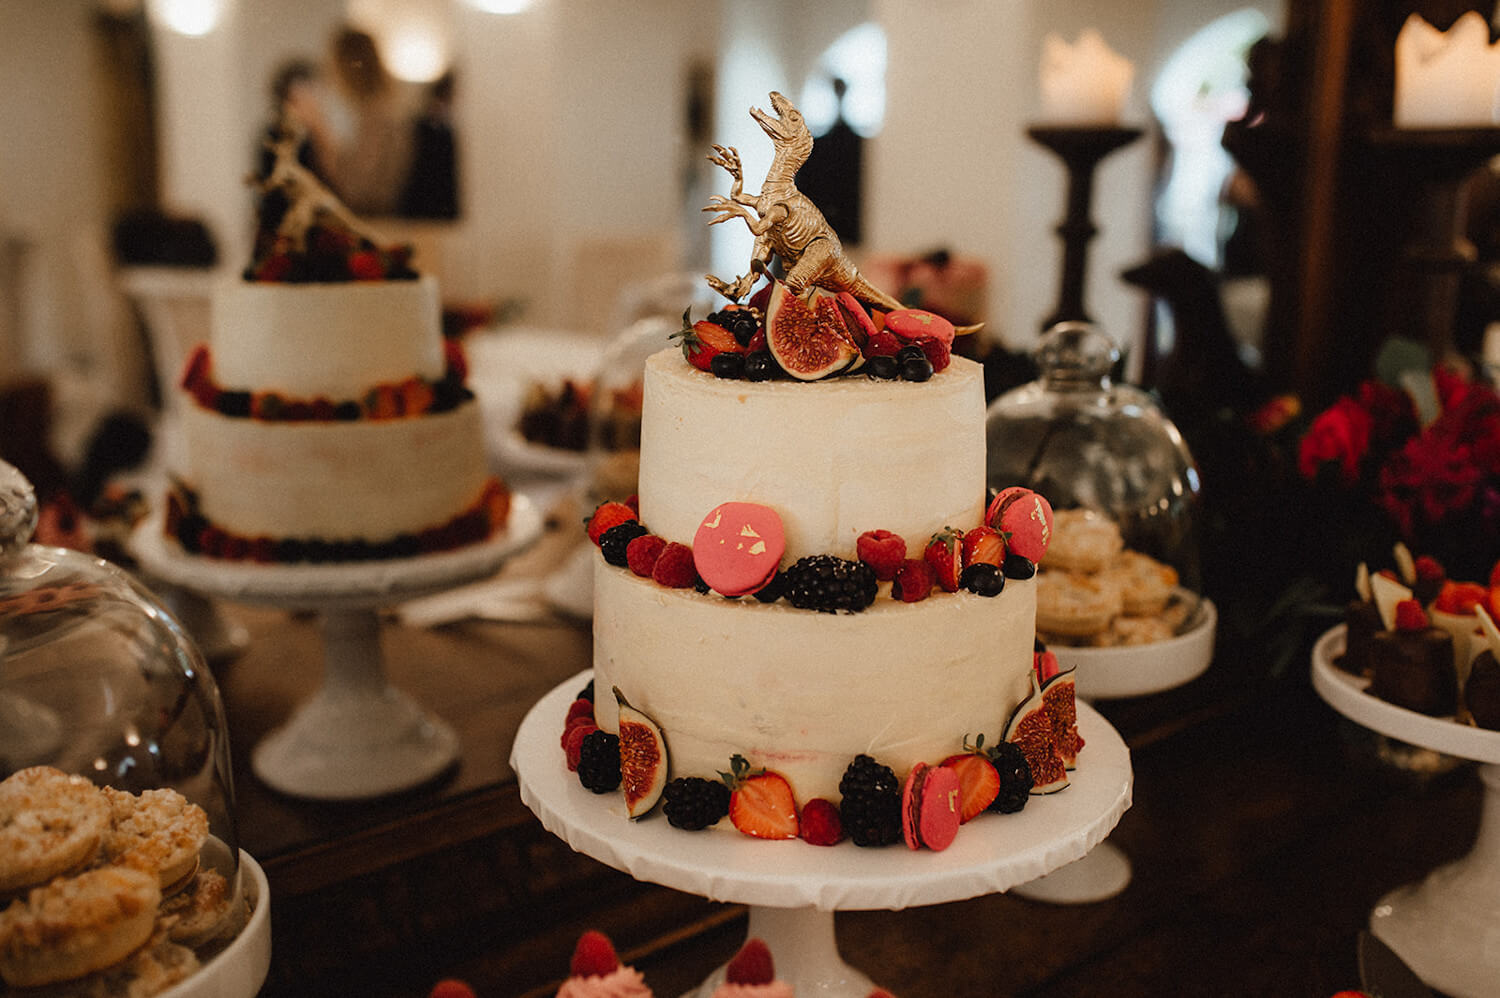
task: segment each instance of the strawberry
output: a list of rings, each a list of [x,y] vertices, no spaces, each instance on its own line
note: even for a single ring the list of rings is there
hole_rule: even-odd
[[[579,697],[575,699],[570,705],[565,718],[565,724],[574,718],[580,716],[584,716],[592,720],[594,711],[593,704],[591,700]]]
[[[653,567],[652,578],[659,584],[669,588],[693,588],[697,583],[699,578],[693,558],[691,546],[675,542],[668,542],[659,555]]]
[[[465,351],[461,341],[451,338],[444,338],[443,347],[445,359],[445,377],[462,382],[466,381],[468,374],[468,365]]]
[[[857,559],[870,566],[879,581],[892,581],[906,560],[906,542],[901,536],[882,529],[865,532],[858,537],[856,544]]]
[[[1006,548],[1003,536],[992,527],[981,525],[964,533],[962,543],[962,566],[966,567],[978,563],[1000,566],[1004,561]]]
[[[843,839],[843,829],[838,806],[824,798],[815,798],[803,806],[799,820],[800,824],[799,835],[803,840],[814,845],[834,845]]]
[[[935,582],[935,574],[931,565],[925,559],[906,559],[893,581],[892,592],[893,598],[910,603],[921,601],[929,595]]]
[[[269,255],[255,265],[252,276],[254,280],[262,282],[280,282],[290,273],[293,263],[291,256],[285,252],[276,252]]]
[[[1424,555],[1415,559],[1414,568],[1417,582],[1440,583],[1446,579],[1446,573],[1441,563],[1431,556]]]
[[[1426,613],[1419,602],[1414,599],[1405,599],[1396,604],[1395,621],[1397,631],[1421,631],[1426,629],[1430,624]]]
[[[771,985],[775,980],[774,962],[767,944],[758,937],[750,937],[726,966],[725,982],[732,985],[753,986]]]
[[[384,263],[379,253],[373,250],[360,250],[351,254],[348,259],[347,264],[350,275],[356,280],[367,280],[372,281],[384,279],[385,273]]]
[[[429,993],[428,998],[477,998],[476,993],[467,982],[457,979],[445,979],[437,982]]]
[[[689,312],[685,311],[683,317],[683,327],[671,337],[680,340],[684,356],[692,366],[704,371],[710,371],[712,358],[722,352],[739,353],[746,352],[731,333],[723,327],[706,319],[689,323]]]
[[[576,946],[570,965],[570,975],[577,978],[600,977],[613,973],[620,965],[619,959],[609,938],[596,930],[588,930],[582,934]]]
[[[622,503],[606,500],[598,505],[586,522],[589,539],[597,546],[604,533],[611,528],[627,521],[639,519],[634,510]]]
[[[932,366],[934,372],[940,372],[948,367],[951,362],[951,349],[947,343],[936,337],[923,336],[916,339],[912,343],[920,347]]]
[[[901,341],[892,333],[885,331],[879,331],[870,336],[865,346],[864,353],[866,357],[883,356],[896,356],[902,345]]]
[[[567,763],[567,767],[570,772],[576,772],[580,761],[583,741],[590,734],[601,729],[590,720],[585,723],[579,723],[569,726],[564,734],[562,743]]]
[[[744,834],[763,839],[791,839],[799,837],[799,825],[795,803],[789,783],[778,773],[762,770],[751,773],[749,761],[737,754],[732,757],[730,772],[720,774],[731,790],[729,816],[734,826]]]
[[[648,533],[635,538],[629,542],[626,549],[627,565],[634,574],[643,578],[651,578],[657,561],[667,542],[661,537]]]
[[[1433,604],[1436,609],[1453,614],[1471,614],[1475,605],[1484,602],[1488,594],[1486,588],[1477,583],[1467,582],[1456,582],[1450,580],[1442,585]]]
[[[945,527],[933,535],[923,553],[923,557],[933,568],[937,584],[946,592],[954,592],[958,590],[962,567],[962,536],[959,531],[949,527]]]
[[[1001,785],[998,771],[982,751],[983,739],[981,735],[974,751],[953,755],[942,761],[941,765],[953,769],[959,778],[960,785],[961,823],[965,823],[986,810],[999,794]]]

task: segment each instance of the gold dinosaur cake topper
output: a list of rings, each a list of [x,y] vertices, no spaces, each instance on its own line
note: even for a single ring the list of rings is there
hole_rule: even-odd
[[[839,237],[812,200],[797,189],[794,176],[813,151],[814,139],[802,115],[785,95],[774,91],[768,95],[773,113],[753,107],[748,111],[773,143],[774,157],[758,196],[744,193],[742,164],[737,149],[716,144],[708,160],[726,170],[733,180],[730,195],[713,195],[702,211],[716,214],[708,224],[712,225],[741,217],[755,238],[748,271],[730,283],[710,274],[705,277],[710,287],[736,303],[748,294],[761,273],[767,272],[773,255],[779,258],[786,272],[783,280],[788,290],[800,296],[813,286],[835,293],[847,291],[867,307],[888,311],[906,308],[899,300],[873,286],[858,270],[845,253]],[[976,325],[956,329],[959,334],[977,331]]]
[[[354,215],[314,172],[301,163],[298,156],[304,133],[301,127],[284,118],[273,137],[266,139],[265,144],[274,156],[271,168],[264,178],[251,174],[246,181],[263,195],[279,190],[285,199],[287,207],[277,227],[276,235],[290,240],[292,246],[299,250],[305,248],[308,230],[318,223],[320,214],[330,215],[351,232],[379,246],[385,242]]]

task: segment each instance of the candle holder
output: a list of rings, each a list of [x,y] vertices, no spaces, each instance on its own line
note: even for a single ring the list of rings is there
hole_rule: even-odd
[[[1031,126],[1026,130],[1029,137],[1058,156],[1067,168],[1069,176],[1065,218],[1055,230],[1063,240],[1064,250],[1058,301],[1053,313],[1043,321],[1042,328],[1047,329],[1060,322],[1072,321],[1093,322],[1083,303],[1089,241],[1099,232],[1090,217],[1094,172],[1099,162],[1110,153],[1133,142],[1143,133],[1141,129],[1115,126]]]
[[[1411,192],[1412,212],[1393,280],[1386,283],[1401,296],[1387,312],[1398,327],[1390,331],[1426,343],[1436,360],[1451,352],[1461,279],[1477,258],[1477,251],[1464,232],[1468,182],[1477,169],[1500,152],[1500,126],[1444,129],[1381,128],[1368,135],[1369,146],[1380,167],[1393,177],[1393,188]]]

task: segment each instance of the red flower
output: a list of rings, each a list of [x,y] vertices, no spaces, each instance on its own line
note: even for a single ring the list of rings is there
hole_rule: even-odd
[[[1359,479],[1360,463],[1369,449],[1374,422],[1370,412],[1346,395],[1317,417],[1301,441],[1298,466],[1304,477],[1314,479],[1325,464],[1337,462],[1343,483],[1351,485]]]

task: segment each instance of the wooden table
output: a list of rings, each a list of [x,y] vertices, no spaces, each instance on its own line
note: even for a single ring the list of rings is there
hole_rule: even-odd
[[[1061,908],[1005,894],[906,912],[844,912],[837,923],[843,956],[903,998],[967,995],[1268,995],[1319,998],[1359,985],[1354,942],[1378,896],[1465,852],[1473,838],[1481,794],[1471,769],[1422,780],[1375,760],[1369,735],[1342,721],[1312,693],[1304,675],[1270,680],[1230,644],[1204,677],[1173,692],[1095,705],[1128,741],[1135,770],[1135,802],[1110,838],[1133,860],[1133,881],[1120,897],[1094,905]],[[319,642],[314,619],[231,605],[254,639],[243,657],[218,670],[232,734],[242,845],[263,864],[272,885],[273,967],[264,996],[419,998],[442,976],[467,978],[484,998],[552,996],[579,933],[590,926],[607,932],[660,996],[680,995],[731,955],[744,935],[744,911],[634,880],[575,853],[544,831],[519,801],[507,762],[512,734],[524,713],[544,692],[591,664],[588,625],[558,617],[521,625],[472,621],[419,631],[391,623],[383,634],[391,680],[454,726],[462,742],[462,762],[435,784],[385,800],[335,805],[286,799],[267,789],[249,772],[250,747],[320,682]],[[509,571],[543,571],[561,542],[551,537]]]

